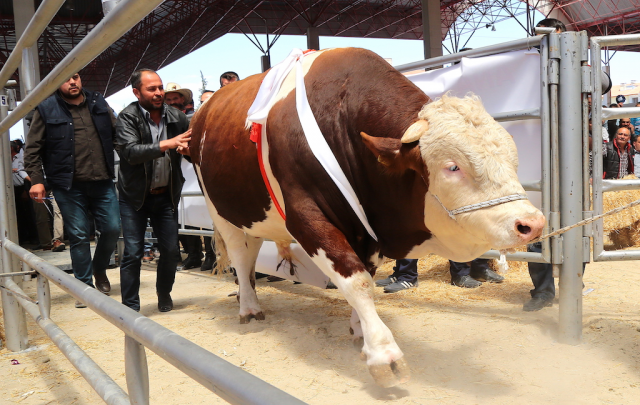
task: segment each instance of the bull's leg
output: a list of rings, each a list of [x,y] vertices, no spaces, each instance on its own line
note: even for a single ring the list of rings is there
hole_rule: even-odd
[[[376,312],[373,297],[373,279],[361,261],[353,251],[343,235],[334,228],[330,234],[322,237],[307,234],[301,226],[299,234],[293,234],[315,263],[336,285],[356,312],[360,321],[364,342],[362,350],[367,359],[367,364],[372,375],[378,384],[384,387],[390,387],[408,381],[411,374],[402,352],[396,343],[390,330],[382,321]],[[327,241],[326,245],[313,247],[317,240]],[[323,222],[324,231],[331,226]],[[307,230],[314,225],[307,223]]]
[[[205,198],[212,219],[216,230],[220,235],[225,243],[227,253],[232,265],[236,270],[239,288],[238,297],[239,295],[240,310],[239,315],[240,323],[248,323],[252,317],[258,320],[264,320],[265,318],[259,304],[255,290],[255,265],[257,258],[263,239],[250,236],[239,228],[233,225],[219,215],[215,207],[207,196],[206,188],[203,186]],[[197,165],[195,169],[199,172]]]

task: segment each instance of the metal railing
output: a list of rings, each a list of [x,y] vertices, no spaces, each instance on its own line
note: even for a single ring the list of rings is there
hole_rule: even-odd
[[[591,37],[590,44],[592,65],[591,78],[592,111],[591,122],[593,129],[600,128],[604,119],[611,119],[633,117],[640,117],[640,108],[636,107],[610,108],[603,108],[600,102],[595,102],[602,99],[601,84],[601,50],[603,46],[623,46],[640,44],[640,34],[627,35],[600,37]],[[603,180],[603,173],[602,150],[603,146],[602,142],[593,142],[593,185],[592,189],[593,201],[593,215],[601,215],[603,210],[603,193],[611,191],[632,190],[640,189],[640,180]],[[640,250],[604,251],[604,223],[602,218],[593,223],[593,261],[599,261],[640,260]]]

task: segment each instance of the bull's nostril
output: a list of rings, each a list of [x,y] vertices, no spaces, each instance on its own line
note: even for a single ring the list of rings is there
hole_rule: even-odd
[[[519,224],[517,227],[518,232],[523,235],[527,235],[531,233],[531,229],[530,227],[525,225]]]

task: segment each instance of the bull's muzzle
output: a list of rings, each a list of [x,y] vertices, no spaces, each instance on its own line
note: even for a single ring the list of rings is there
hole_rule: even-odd
[[[520,239],[523,243],[527,243],[541,236],[545,223],[545,217],[541,214],[525,218],[518,219],[515,224],[515,230],[516,234]]]

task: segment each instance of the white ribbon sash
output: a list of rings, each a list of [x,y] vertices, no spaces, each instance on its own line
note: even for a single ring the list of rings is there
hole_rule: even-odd
[[[316,121],[307,99],[303,73],[302,60],[305,55],[301,49],[294,49],[285,60],[272,68],[266,76],[248,113],[247,123],[254,122],[262,124],[262,137],[266,140],[266,122],[268,114],[282,83],[290,71],[296,66],[296,107],[305,137],[314,155],[337,186],[372,238],[378,240],[368,221],[365,213],[356,194],[325,139]]]

